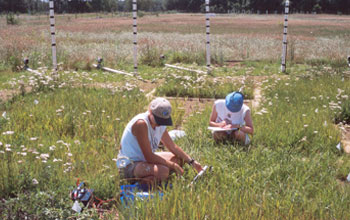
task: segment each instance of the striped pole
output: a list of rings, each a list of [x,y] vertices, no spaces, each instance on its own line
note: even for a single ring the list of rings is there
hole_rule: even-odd
[[[207,68],[209,69],[211,64],[210,61],[210,26],[209,9],[209,0],[205,0],[206,16],[206,54]]]
[[[49,5],[50,14],[49,12],[50,18],[50,25],[51,39],[52,53],[52,57],[53,67],[56,72],[57,68],[57,63],[56,46],[55,30],[55,26],[54,9],[54,4],[53,0],[50,0]]]
[[[137,0],[133,0],[132,2],[133,8],[133,39],[134,49],[133,53],[134,61],[134,73],[136,76],[138,71],[137,62]]]
[[[286,71],[286,65],[287,47],[287,33],[288,23],[289,5],[289,0],[286,0],[285,5],[285,9],[284,24],[283,41],[282,61],[281,64],[281,71],[284,72]]]

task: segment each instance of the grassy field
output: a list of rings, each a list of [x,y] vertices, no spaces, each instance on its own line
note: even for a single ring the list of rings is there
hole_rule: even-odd
[[[132,20],[130,14],[125,14],[117,16],[106,15],[99,18],[94,14],[89,15],[58,15],[56,19],[58,60],[62,63],[62,67],[76,68],[89,70],[97,57],[103,57],[108,66],[128,69],[132,61]],[[219,15],[211,19],[211,34],[212,62],[218,66],[228,65],[224,61],[235,60],[264,60],[276,62],[280,60],[282,44],[283,17],[279,15]],[[166,62],[173,63],[181,62],[190,64],[195,63],[201,65],[205,64],[205,19],[203,14],[161,14],[157,15],[146,15],[138,19],[140,64],[162,65],[159,56],[163,54],[166,58]],[[349,16],[324,15],[297,15],[291,14],[289,21],[288,38],[289,42],[288,49],[288,60],[299,63],[316,61],[341,62],[346,55],[350,53],[350,47],[348,39],[350,34]],[[20,64],[23,57],[28,57],[31,61],[31,65],[35,68],[42,65],[47,66],[51,64],[49,23],[47,16],[35,16],[19,15],[19,25],[7,27],[5,17],[0,17],[0,70],[11,68],[15,71]]]
[[[55,78],[50,71],[50,47],[47,16],[19,16],[19,25],[7,27],[5,18],[0,17],[0,114],[0,219],[100,219],[174,219],[350,219],[350,184],[345,180],[350,170],[349,156],[336,148],[342,137],[339,126],[350,122],[350,72],[344,59],[349,52],[350,17],[330,15],[291,15],[289,34],[289,57],[287,74],[280,73],[279,57],[281,53],[282,17],[275,15],[218,15],[212,19],[213,59],[215,66],[210,76],[169,69],[163,63],[174,63],[191,68],[205,70],[204,15],[176,14],[146,15],[140,18],[140,75],[145,81],[92,69],[91,65],[97,56],[104,56],[106,66],[132,71],[131,14],[96,17],[96,13],[80,15],[58,15],[57,36],[60,70]],[[121,135],[126,124],[135,115],[146,110],[152,90],[156,96],[176,96],[185,100],[172,98],[174,126],[168,129],[184,129],[187,135],[175,142],[203,165],[213,165],[213,171],[192,187],[187,187],[196,173],[186,164],[184,177],[171,176],[172,189],[165,189],[163,200],[157,197],[147,202],[137,201],[134,205],[126,207],[120,204],[119,195],[121,182],[115,165]],[[227,92],[241,88],[251,108],[255,132],[250,146],[246,147],[235,144],[216,144],[207,128],[213,102],[199,102],[200,107],[189,106],[189,97],[210,98],[223,98]],[[86,182],[100,199],[115,199],[103,208],[108,211],[102,214],[93,208],[78,214],[74,213],[68,193],[73,189],[78,178]],[[23,56],[29,56],[32,65],[40,74],[18,71]],[[263,93],[258,107],[253,107],[251,100],[256,101],[258,88]],[[165,54],[165,61],[159,58],[160,54]]]

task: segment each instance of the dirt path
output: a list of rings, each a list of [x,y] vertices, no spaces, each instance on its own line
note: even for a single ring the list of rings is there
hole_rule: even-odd
[[[254,93],[253,91],[254,96],[254,99],[252,101],[252,108],[257,109],[258,109],[259,106],[262,98],[261,82],[255,82],[254,85],[255,83],[254,88]]]
[[[3,102],[1,103],[5,102],[11,98],[16,94],[18,94],[18,91],[14,90],[10,90],[4,89],[5,90],[1,90],[0,93],[0,102]]]
[[[18,95],[21,91],[18,89],[10,89],[12,90],[6,89],[2,89],[4,90],[0,90],[0,103],[3,103],[7,101],[16,95]],[[31,91],[32,88],[30,87],[25,87],[25,91],[26,93]]]
[[[343,147],[345,153],[350,154],[350,125],[346,125],[348,124],[339,126],[340,129],[342,134],[341,143]]]

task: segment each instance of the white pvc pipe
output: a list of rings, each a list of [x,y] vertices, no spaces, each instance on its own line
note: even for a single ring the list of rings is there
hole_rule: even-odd
[[[165,65],[166,67],[173,68],[177,69],[182,70],[193,72],[195,72],[199,74],[206,74],[206,72],[198,70],[191,69],[187,68],[174,65],[166,64]]]
[[[57,61],[56,46],[55,29],[55,25],[54,8],[54,4],[53,0],[50,0],[49,4],[49,8],[50,24],[51,41],[52,53],[52,58],[53,68],[56,72],[57,68]]]
[[[106,67],[101,67],[102,70],[103,68],[103,70],[115,73],[120,74],[131,76],[133,76],[133,74],[118,70],[116,70]],[[93,64],[93,66],[97,68],[98,66],[99,65]]]
[[[132,2],[133,24],[133,41],[134,47],[133,51],[134,65],[134,74],[136,75],[138,71],[137,54],[137,0],[133,0]]]
[[[210,68],[211,62],[210,57],[210,29],[209,6],[209,0],[205,0],[206,16],[206,58],[207,68]]]
[[[287,33],[288,23],[289,5],[289,0],[286,0],[285,5],[285,9],[284,24],[283,41],[282,56],[281,67],[281,71],[284,72],[286,71],[286,65],[287,47]]]
[[[26,68],[26,70],[37,75],[41,75],[43,74],[35,70],[28,68]]]

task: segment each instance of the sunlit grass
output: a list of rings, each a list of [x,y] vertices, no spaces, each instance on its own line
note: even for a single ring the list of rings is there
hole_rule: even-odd
[[[161,96],[189,97],[210,98],[224,98],[229,93],[233,91],[237,91],[241,90],[244,94],[246,99],[253,99],[253,81],[250,79],[240,78],[236,78],[228,76],[224,77],[212,77],[211,75],[205,74],[190,73],[190,72],[168,69],[164,84],[156,88],[156,95]]]
[[[350,164],[342,154],[335,147],[340,139],[340,133],[333,125],[333,115],[337,110],[331,103],[337,101],[343,102],[348,99],[340,95],[349,93],[349,81],[343,82],[340,77],[323,76],[319,78],[293,78],[289,80],[275,79],[266,81],[265,100],[260,110],[253,110],[253,119],[256,130],[252,145],[248,147],[227,144],[219,145],[213,143],[210,133],[206,128],[209,120],[210,104],[203,113],[195,114],[185,126],[188,136],[178,143],[190,152],[204,164],[214,165],[214,172],[206,176],[192,188],[187,188],[188,180],[176,180],[174,189],[167,191],[164,200],[146,203],[141,203],[131,209],[122,210],[123,216],[133,216],[156,219],[166,218],[170,219],[185,218],[197,219],[210,218],[219,219],[234,218],[241,219],[264,218],[268,219],[285,218],[310,219],[325,219],[330,218],[341,219],[348,218],[349,214],[344,208],[344,202],[349,199],[349,186],[340,184],[337,178],[346,176],[350,168]]]
[[[182,105],[173,101],[175,128],[180,125],[188,133],[186,137],[177,141],[178,145],[204,165],[211,165],[215,168],[212,173],[204,177],[193,187],[186,188],[196,173],[186,165],[184,178],[171,177],[172,188],[164,191],[165,195],[162,200],[156,198],[149,202],[139,202],[128,208],[117,205],[113,211],[126,218],[174,219],[183,218],[199,219],[208,218],[226,219],[234,217],[239,219],[254,218],[280,218],[323,219],[327,218],[346,219],[350,213],[343,209],[349,199],[349,187],[340,183],[350,170],[350,162],[335,147],[340,140],[340,133],[333,124],[336,115],[340,113],[342,103],[347,103],[350,85],[347,78],[328,69],[321,69],[294,76],[266,78],[263,82],[264,99],[259,109],[252,109],[255,134],[249,147],[227,144],[215,144],[207,127],[212,104],[208,104],[204,110],[195,112],[182,124],[184,113]],[[40,216],[36,212],[46,207],[47,213],[39,211],[42,218],[62,216],[66,218],[74,214],[70,210],[71,201],[67,195],[74,185],[77,178],[86,181],[98,197],[107,198],[118,198],[120,182],[114,159],[117,155],[122,131],[125,125],[134,115],[147,109],[148,102],[141,91],[131,88],[120,91],[113,89],[73,88],[44,90],[16,97],[1,108],[7,114],[0,119],[1,129],[0,147],[1,191],[6,205],[14,214],[19,211],[10,197],[16,196],[21,202],[22,214],[29,216]],[[46,203],[32,202],[36,209],[24,200],[46,201]],[[97,218],[96,213],[89,213],[90,217]],[[4,212],[3,217],[7,216],[9,212]]]
[[[103,57],[110,68],[123,65],[132,67],[133,55],[132,33],[131,29],[132,21],[131,17],[119,16],[104,16],[100,18],[94,14],[81,15],[58,15],[56,29],[58,61],[63,63],[64,68],[89,70],[97,57]],[[211,36],[211,43],[212,63],[221,66],[228,60],[265,60],[279,63],[282,49],[282,16],[270,15],[251,16],[247,15],[218,15],[212,19]],[[138,43],[140,64],[151,65],[161,65],[161,62],[155,62],[151,54],[165,55],[165,62],[178,63],[194,63],[205,66],[205,20],[202,14],[162,14],[158,16],[145,16],[139,19],[139,26]],[[341,61],[350,53],[349,49],[347,16],[329,16],[317,15],[310,17],[299,15],[291,15],[288,33],[288,62],[301,62],[318,60]],[[15,70],[25,56],[30,59],[33,68],[39,67],[41,63],[47,66],[51,64],[50,31],[46,16],[24,16],[20,15],[20,25],[13,27],[4,25],[0,30],[0,38],[3,42],[0,46],[0,69],[11,69]],[[149,47],[154,53],[144,49]]]
[[[163,66],[164,63],[174,63],[189,68],[205,71],[204,25],[203,15],[177,15],[145,16],[140,20],[139,49],[139,75],[149,82],[144,84],[134,78],[93,69],[91,64],[96,62],[98,56],[103,57],[105,66],[133,73],[130,13],[113,18],[109,15],[103,15],[101,20],[96,14],[57,16],[59,72],[57,81],[50,71],[51,57],[47,17],[20,16],[20,25],[10,28],[0,21],[0,88],[20,92],[21,86],[32,88],[0,104],[0,217],[4,219],[15,218],[64,219],[77,217],[99,219],[96,209],[87,210],[78,216],[70,209],[72,204],[67,193],[74,188],[77,178],[86,182],[99,198],[113,198],[118,201],[121,182],[115,164],[122,132],[127,122],[138,113],[146,111],[149,101],[144,95],[154,88],[158,96],[171,96],[223,98],[228,92],[242,88],[247,100],[254,98],[253,89],[262,84],[262,102],[258,109],[251,109],[255,131],[250,146],[244,147],[237,144],[216,144],[207,129],[212,103],[187,115],[183,102],[172,100],[174,125],[168,129],[184,129],[187,135],[175,142],[203,165],[213,165],[213,172],[202,178],[194,187],[187,187],[196,173],[185,164],[185,175],[181,178],[171,175],[170,182],[174,188],[165,190],[163,199],[156,198],[148,202],[137,202],[132,206],[124,207],[118,202],[111,204],[111,213],[104,213],[107,217],[114,218],[117,212],[120,218],[131,219],[349,219],[350,213],[346,208],[349,204],[350,186],[344,180],[350,169],[349,158],[336,148],[342,136],[334,123],[347,121],[349,113],[350,73],[343,58],[349,54],[346,16],[312,16],[294,15],[294,20],[302,23],[298,27],[291,23],[287,70],[287,75],[280,72],[281,26],[280,16],[219,15],[212,19],[212,57],[213,71],[208,75],[200,75],[184,71],[173,70]],[[18,72],[24,56],[29,57],[31,66],[43,73]],[[187,25],[177,24],[173,21],[182,21]]]

